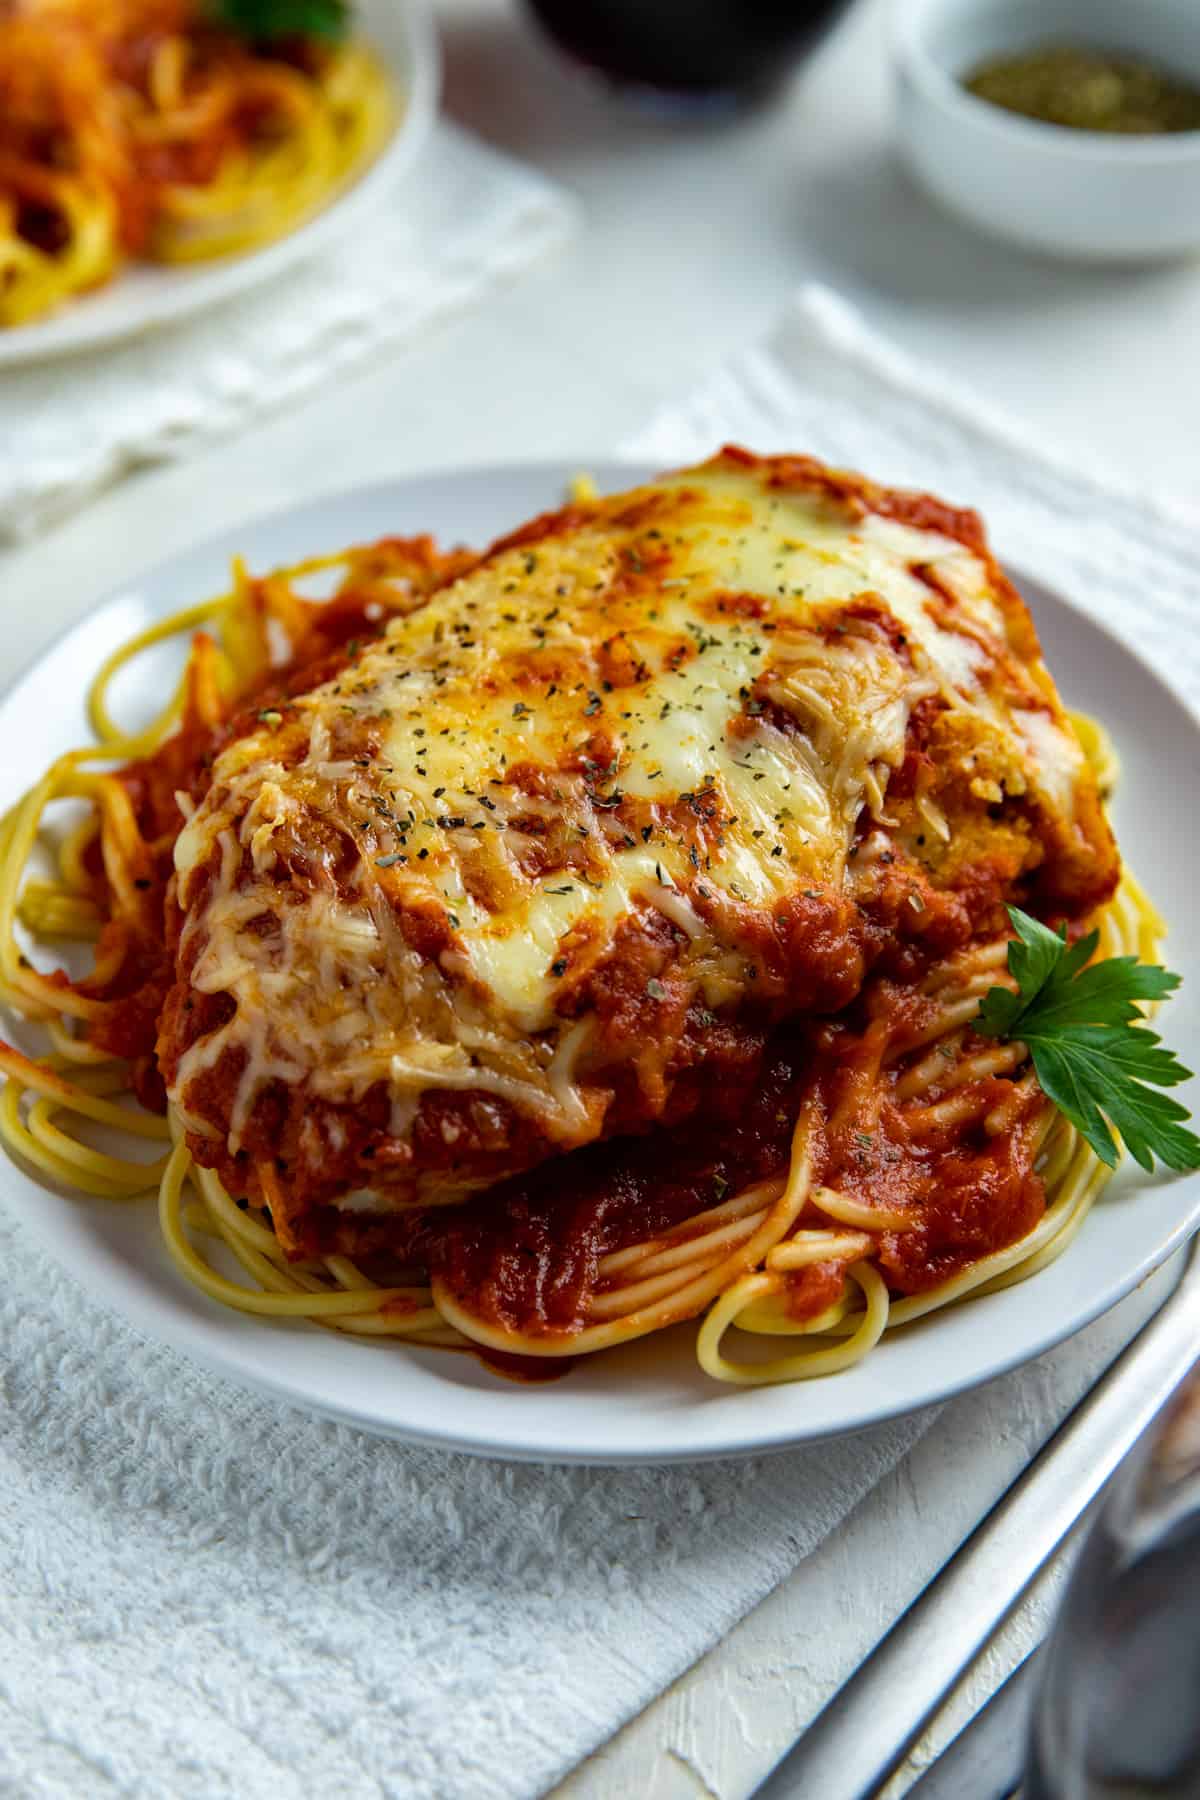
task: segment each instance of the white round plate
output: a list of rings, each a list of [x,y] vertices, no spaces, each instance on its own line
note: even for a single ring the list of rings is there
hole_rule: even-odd
[[[437,37],[425,0],[357,0],[354,10],[355,28],[371,43],[389,71],[402,108],[394,134],[375,161],[331,205],[291,233],[255,251],[179,267],[132,262],[106,286],[67,303],[59,312],[26,325],[0,330],[0,367],[92,350],[180,320],[252,288],[316,252],[349,229],[404,175],[424,142],[436,115],[440,65]]]
[[[858,1367],[829,1379],[746,1391],[709,1382],[693,1360],[694,1325],[582,1361],[565,1379],[533,1387],[509,1383],[468,1355],[357,1341],[305,1325],[259,1321],[212,1304],[177,1275],[160,1245],[153,1204],[119,1205],[60,1194],[0,1158],[0,1193],[52,1256],[92,1294],[146,1330],[251,1387],[377,1433],[475,1453],[523,1459],[612,1462],[703,1458],[769,1451],[864,1426],[944,1398],[1031,1358],[1106,1310],[1158,1265],[1200,1223],[1200,1177],[1149,1180],[1133,1167],[1122,1170],[1063,1259],[1022,1285],[933,1317],[887,1339]],[[529,466],[432,476],[334,496],[238,528],[129,582],[28,672],[0,706],[0,809],[8,805],[55,754],[88,740],[81,697],[102,656],[151,620],[226,586],[230,557],[237,551],[256,571],[386,534],[431,530],[445,543],[482,544],[522,519],[561,502],[570,473],[590,466],[603,490],[619,489],[646,477],[645,468],[587,463]],[[1062,598],[1022,580],[1066,700],[1105,719],[1119,747],[1124,771],[1115,810],[1124,852],[1174,925],[1169,963],[1184,974],[1188,997],[1164,1010],[1164,1031],[1191,1068],[1200,1060],[1200,937],[1192,923],[1200,876],[1200,839],[1180,826],[1179,795],[1196,786],[1200,725],[1135,657]],[[129,671],[114,698],[123,717],[137,723],[160,706],[170,686],[166,662],[149,657]]]

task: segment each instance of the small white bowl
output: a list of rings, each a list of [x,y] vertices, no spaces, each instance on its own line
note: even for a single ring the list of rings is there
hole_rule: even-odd
[[[893,0],[893,37],[898,79],[898,128],[903,154],[917,179],[950,210],[988,232],[1044,254],[1075,260],[1136,262],[1172,257],[1200,248],[1200,131],[1154,136],[1121,136],[1044,124],[1004,110],[969,93],[961,83],[985,58],[1053,43],[1087,46],[1141,56],[1200,86],[1200,4],[1195,0]]]

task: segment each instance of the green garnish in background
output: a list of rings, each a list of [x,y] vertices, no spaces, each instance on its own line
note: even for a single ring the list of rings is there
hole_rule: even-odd
[[[1119,1132],[1135,1161],[1150,1171],[1156,1159],[1177,1172],[1200,1168],[1200,1139],[1183,1125],[1189,1111],[1176,1100],[1159,1091],[1189,1079],[1191,1073],[1145,1024],[1138,1002],[1160,1000],[1179,986],[1181,978],[1158,965],[1143,964],[1134,956],[1113,957],[1090,965],[1100,935],[1093,931],[1069,947],[1064,933],[1055,933],[1017,908],[1007,909],[1016,934],[1008,949],[1008,966],[1019,992],[993,986],[985,996],[974,1028],[983,1035],[1021,1040],[1028,1046],[1040,1087],[1108,1166],[1115,1166],[1119,1155],[1109,1125]]]
[[[346,0],[211,0],[212,14],[218,23],[254,41],[269,42],[292,37],[313,37],[331,40],[341,37],[349,25],[349,10]]]

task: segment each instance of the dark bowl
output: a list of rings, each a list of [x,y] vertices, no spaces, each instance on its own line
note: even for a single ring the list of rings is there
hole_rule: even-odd
[[[529,0],[532,12],[555,43],[577,61],[617,87],[687,106],[757,98],[777,86],[847,10],[852,0]]]

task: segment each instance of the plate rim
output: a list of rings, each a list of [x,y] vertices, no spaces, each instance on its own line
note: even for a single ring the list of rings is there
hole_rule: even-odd
[[[841,1426],[806,1432],[802,1415],[781,1416],[724,1436],[718,1445],[652,1447],[632,1439],[595,1449],[569,1444],[548,1445],[544,1436],[508,1436],[405,1421],[307,1392],[283,1375],[248,1367],[231,1338],[228,1349],[202,1340],[183,1311],[173,1312],[160,1295],[144,1297],[128,1283],[118,1298],[106,1277],[100,1288],[86,1284],[43,1212],[26,1206],[0,1170],[0,1204],[63,1274],[85,1286],[90,1299],[148,1336],[238,1386],[312,1414],[395,1441],[500,1460],[610,1467],[714,1461],[780,1453],[904,1418],[1022,1367],[1099,1319],[1170,1259],[1200,1228],[1200,1175],[1176,1177],[1196,1190],[1187,1210],[1126,1268],[1070,1311],[1043,1315],[1041,1327],[990,1357],[986,1371],[938,1377],[913,1398],[882,1397]],[[591,457],[541,458],[445,467],[336,488],[241,518],[138,569],[106,591],[53,642],[34,655],[0,692],[0,716],[26,683],[77,634],[94,627],[99,617],[139,588],[162,584],[183,561],[228,555],[231,536],[303,523],[305,516],[352,505],[384,506],[429,483],[481,485],[490,480],[527,482],[550,494],[583,468],[594,474],[602,488],[645,479],[656,465],[648,458],[609,454]],[[1031,586],[1100,635],[1113,653],[1134,663],[1150,682],[1170,697],[1200,740],[1200,709],[1109,623],[1088,613],[1082,601],[996,550],[1001,565],[1019,587]],[[645,1421],[633,1426],[645,1438]],[[17,1164],[24,1180],[36,1180]]]
[[[401,84],[406,106],[389,140],[374,159],[338,196],[297,228],[255,249],[191,265],[193,279],[126,313],[88,323],[88,302],[111,292],[125,271],[92,293],[81,294],[49,316],[0,331],[0,371],[28,368],[107,349],[149,333],[172,327],[265,284],[300,261],[317,254],[323,244],[343,236],[391,185],[400,186],[430,135],[437,113],[442,80],[440,43],[429,0],[397,0],[392,10],[403,49],[390,50],[371,39],[394,80]]]

